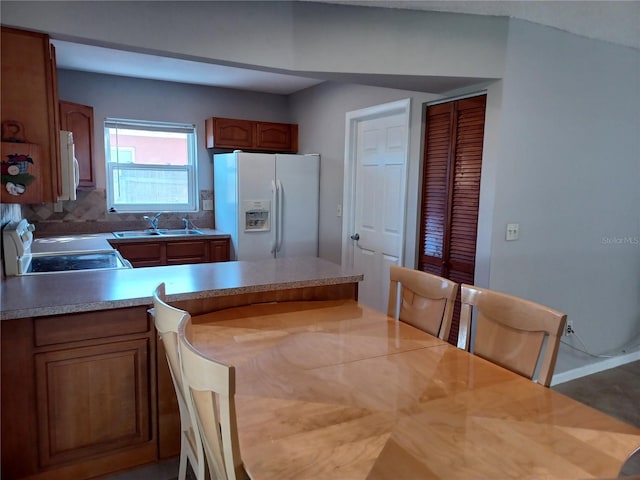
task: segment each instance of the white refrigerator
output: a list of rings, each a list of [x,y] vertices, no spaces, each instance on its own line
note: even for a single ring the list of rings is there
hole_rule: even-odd
[[[231,260],[256,260],[277,257],[318,256],[318,227],[320,159],[318,154],[303,155],[236,152],[227,154],[215,154],[213,159],[215,228],[231,235]]]

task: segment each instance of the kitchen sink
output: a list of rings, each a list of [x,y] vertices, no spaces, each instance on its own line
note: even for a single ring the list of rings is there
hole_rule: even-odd
[[[160,229],[159,231],[161,235],[168,236],[172,236],[193,235],[203,235],[202,231],[195,229]]]
[[[148,229],[144,230],[122,231],[112,233],[117,238],[133,238],[167,236],[180,236],[203,235],[202,231],[194,229]]]

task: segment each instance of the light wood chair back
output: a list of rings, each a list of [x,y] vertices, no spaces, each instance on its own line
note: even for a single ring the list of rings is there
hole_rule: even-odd
[[[561,336],[565,326],[567,315],[546,306],[518,297],[479,287],[463,284],[461,288],[461,308],[459,334],[457,346],[533,380],[537,368],[539,368],[536,382],[549,387],[554,370]],[[471,345],[471,335],[472,313],[476,309],[474,339]],[[542,352],[546,337],[546,346]]]
[[[390,270],[390,285],[387,314],[404,322],[412,325],[444,340],[448,339],[451,326],[458,284],[450,280],[428,273],[395,265],[391,265]],[[397,303],[399,287],[401,296],[399,312]]]
[[[245,479],[249,478],[245,470],[241,459],[236,419],[235,398],[235,368],[215,361],[204,356],[194,348],[189,339],[191,319],[180,324],[179,333],[179,342],[185,388],[192,401],[201,435],[209,469],[213,478],[231,480]]]
[[[186,476],[187,464],[188,460],[198,480],[205,480],[206,464],[202,444],[193,409],[189,404],[190,399],[185,395],[179,351],[178,336],[178,327],[181,322],[190,318],[189,313],[169,305],[166,303],[165,284],[161,283],[153,293],[153,308],[149,311],[152,317],[165,351],[169,369],[178,401],[181,427],[181,447],[178,480],[184,480]]]

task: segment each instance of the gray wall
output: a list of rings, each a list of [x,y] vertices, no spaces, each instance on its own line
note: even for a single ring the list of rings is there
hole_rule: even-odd
[[[151,8],[144,2],[109,3],[95,2],[2,2],[2,19],[6,24],[44,30],[63,38],[124,45],[137,51],[163,50],[174,56],[214,59],[266,67],[336,73],[461,76],[503,79],[489,85],[478,243],[478,283],[536,300],[567,312],[580,335],[595,354],[617,349],[640,331],[640,246],[634,241],[640,237],[639,199],[640,52],[517,20],[336,6],[263,2],[225,4],[218,2],[157,2]],[[328,84],[292,96],[291,114],[300,124],[303,151],[326,149],[322,200],[323,256],[338,260],[341,232],[334,208],[341,188],[344,127],[330,123],[346,110],[405,97],[405,92],[387,92]],[[557,367],[560,372],[592,361],[563,346]],[[504,229],[507,222],[521,223],[521,240],[504,242]],[[417,201],[418,177],[410,176],[410,204]],[[412,104],[413,122],[422,98],[410,94],[416,101]],[[417,137],[412,135],[412,163],[417,157]],[[407,234],[407,256],[416,243]],[[156,108],[162,112],[165,97]],[[215,113],[208,109],[201,118]]]
[[[252,119],[279,122],[289,122],[290,117],[287,98],[283,96],[212,87],[140,79],[64,70],[58,70],[59,99],[94,106],[95,171],[98,189],[105,187],[104,118],[110,117],[160,121],[193,123],[197,125],[199,186],[200,190],[213,190],[211,153],[205,147],[205,119],[212,116]]]
[[[108,1],[4,1],[0,4],[3,24],[27,27],[48,32],[55,38],[86,41],[138,51],[167,53],[173,56],[221,61],[229,63],[294,71],[396,74],[500,78],[503,72],[505,42],[508,23],[506,18],[443,13],[369,8],[299,2],[263,1],[209,1],[163,1],[155,2],[127,1],[115,3]]]
[[[496,176],[494,180],[495,198],[489,286],[548,304],[567,313],[579,335],[594,354],[617,349],[639,335],[640,330],[640,51],[584,38],[523,21],[511,20],[502,97]],[[594,360],[562,345],[557,371],[562,371]],[[505,224],[520,222],[520,241],[505,242]]]
[[[411,123],[408,173],[411,180],[408,185],[407,226],[405,249],[405,263],[414,267],[414,255],[415,251],[418,185],[414,180],[419,176],[422,153],[422,124],[423,104],[441,97],[432,94],[358,85],[331,82],[307,89],[291,96],[291,109],[294,120],[300,124],[300,142],[301,150],[308,153],[317,152],[322,154],[321,163],[320,256],[341,263],[342,229],[342,218],[337,218],[337,205],[342,204],[345,143],[345,114],[350,111],[407,98],[411,99]]]

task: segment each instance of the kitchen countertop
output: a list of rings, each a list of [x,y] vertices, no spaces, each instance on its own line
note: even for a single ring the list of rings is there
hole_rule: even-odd
[[[331,285],[358,282],[364,278],[362,274],[317,257],[299,257],[249,261],[210,263],[126,269],[62,272],[4,278],[0,286],[0,294],[2,310],[0,316],[2,320],[150,305],[153,291],[161,282],[165,282],[168,301],[178,301],[293,288]],[[88,245],[100,242],[100,237],[107,234],[97,234],[84,238],[72,237]],[[77,247],[68,242],[67,246]]]
[[[115,242],[119,244],[128,243],[136,243],[154,241],[166,241],[202,239],[209,239],[228,238],[229,234],[213,229],[202,228],[203,235],[169,236],[152,236],[140,237],[118,238],[111,233],[81,234],[77,234],[65,236],[63,235],[48,237],[34,238],[31,249],[33,253],[53,253],[69,251],[103,250],[113,248],[109,242]]]
[[[32,253],[55,253],[73,251],[84,251],[97,250],[114,249],[107,240],[115,239],[112,233],[99,233],[97,234],[79,234],[67,236],[62,236],[34,238],[31,248]]]

